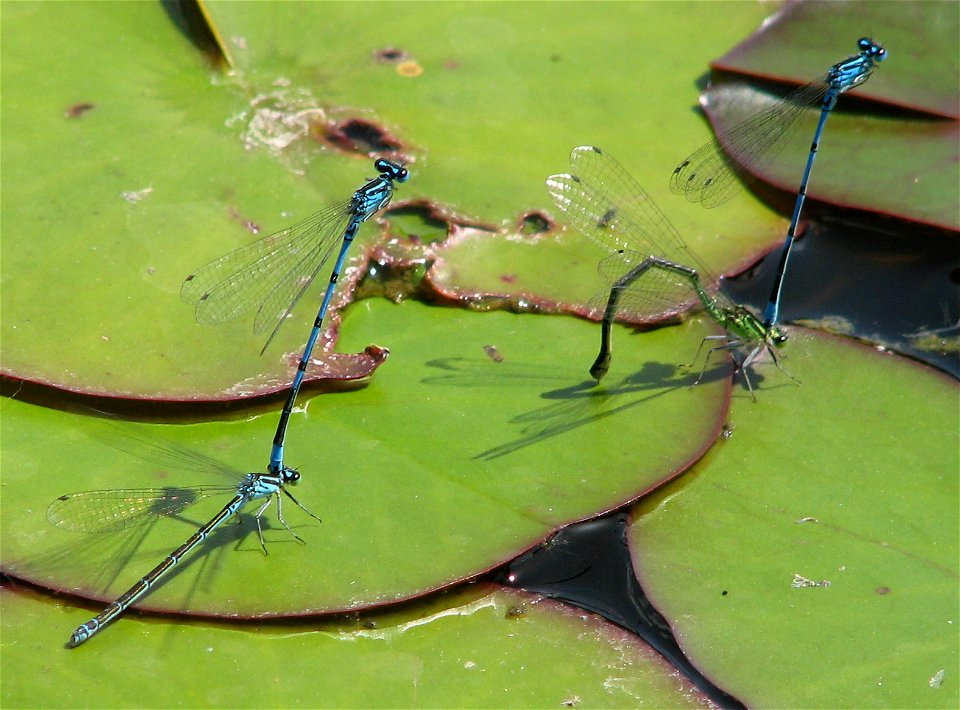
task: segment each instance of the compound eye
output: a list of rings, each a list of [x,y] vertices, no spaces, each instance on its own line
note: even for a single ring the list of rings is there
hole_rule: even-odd
[[[867,38],[860,38],[858,41],[858,48],[862,51],[870,50],[873,44],[871,40]]]

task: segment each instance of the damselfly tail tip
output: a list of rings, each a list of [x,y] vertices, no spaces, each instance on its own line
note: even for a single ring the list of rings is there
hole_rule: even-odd
[[[75,648],[84,643],[89,637],[84,628],[80,627],[71,635],[70,639],[66,642],[65,647],[70,649]]]
[[[599,384],[608,371],[610,360],[609,356],[605,357],[601,354],[590,368],[589,372],[592,378]]]

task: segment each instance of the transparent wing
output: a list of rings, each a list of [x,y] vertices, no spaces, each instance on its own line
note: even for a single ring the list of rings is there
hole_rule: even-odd
[[[347,229],[354,228],[388,205],[393,193],[393,182],[382,177],[370,181],[356,192],[353,198],[328,219],[318,221],[313,227],[314,236],[310,241],[312,246],[303,257],[293,262],[285,274],[277,281],[275,286],[264,299],[257,313],[254,331],[259,334],[274,325],[261,352],[266,350],[281,326],[329,258],[337,244],[341,243]]]
[[[287,318],[329,258],[342,237],[349,220],[334,220],[326,226],[323,234],[319,234],[317,239],[313,240],[313,248],[300,259],[294,262],[263,301],[256,315],[254,326],[254,332],[259,335],[273,326],[261,352],[265,351]]]
[[[298,268],[299,263],[309,255],[326,254],[327,250],[321,245],[339,235],[350,218],[350,200],[323,210],[296,224],[227,254],[202,267],[186,278],[181,289],[181,298],[184,302],[196,305],[196,320],[204,325],[229,321],[284,293],[292,298],[305,289],[298,279],[305,273],[315,273],[320,267],[316,263]],[[268,325],[262,324],[258,333],[265,331]],[[285,309],[280,309],[276,316],[280,318]]]
[[[757,175],[776,156],[798,124],[797,118],[812,106],[820,104],[829,87],[828,79],[824,77],[794,91],[770,107],[745,120],[701,147],[678,165],[671,176],[670,187],[675,194],[684,194],[691,202],[699,202],[709,208],[716,207],[734,197],[744,185],[754,181]]]
[[[571,152],[572,174],[551,176],[547,181],[548,190],[558,207],[567,213],[571,221],[594,243],[611,252],[628,250],[644,254],[654,254],[669,260],[690,265],[693,257],[677,231],[639,185],[613,157],[596,147],[580,145]]]
[[[236,468],[218,460],[171,441],[149,434],[140,427],[107,417],[102,419],[103,414],[95,410],[91,410],[97,417],[92,417],[84,424],[84,428],[95,440],[145,461],[149,461],[169,469],[215,474],[231,485],[238,484],[245,474]]]
[[[638,252],[624,251],[612,254],[599,262],[598,271],[602,279],[612,288],[616,288],[620,291],[615,318],[619,320],[659,322],[687,311],[699,302],[690,280],[676,273],[656,268],[648,268],[631,283],[621,286],[615,285],[648,257]],[[609,300],[610,289],[596,295],[589,303],[589,308],[603,314]]]
[[[159,489],[100,490],[74,493],[61,496],[51,503],[47,511],[47,519],[53,526],[73,532],[90,533],[107,532],[131,528],[166,517],[178,514],[210,495],[216,494],[235,493],[236,489],[225,487],[171,487]]]
[[[612,285],[642,263],[649,256],[656,256],[696,270],[706,288],[715,289],[716,281],[704,268],[666,217],[638,184],[614,158],[596,147],[580,146],[571,153],[572,175],[554,175],[547,179],[548,190],[556,203],[567,214],[574,225],[595,243],[613,253],[600,263],[599,270],[605,281]],[[696,300],[690,281],[681,275],[651,267],[630,284],[623,285],[618,312],[622,315],[649,320],[659,319],[688,309]],[[591,301],[591,306],[605,306],[606,298]]]

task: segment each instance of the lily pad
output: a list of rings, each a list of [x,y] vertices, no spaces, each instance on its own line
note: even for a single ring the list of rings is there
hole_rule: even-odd
[[[287,625],[244,623],[161,622],[147,618],[129,620],[137,634],[96,639],[73,651],[62,649],[63,626],[78,610],[27,589],[6,585],[0,589],[4,682],[0,694],[4,707],[63,707],[94,704],[113,707],[251,706],[442,707],[672,707],[709,705],[705,698],[644,643],[606,621],[537,597],[484,585],[387,614],[323,622],[311,620]],[[37,654],[44,656],[44,673],[70,682],[37,683]],[[570,648],[576,648],[576,662],[571,662]],[[190,667],[204,672],[183,672]]]
[[[960,178],[956,158],[957,124],[953,121],[920,119],[893,120],[885,116],[836,111],[828,120],[811,183],[810,196],[837,205],[874,211],[920,223],[955,230],[960,229],[956,213],[956,184]],[[730,130],[740,122],[773,106],[779,97],[755,89],[744,83],[730,82],[711,86],[703,96],[704,107],[718,135]],[[763,180],[787,192],[795,192],[819,112],[812,109],[786,141],[779,156],[756,173]]]
[[[582,320],[432,308],[411,302],[397,306],[379,299],[361,302],[347,312],[344,348],[387,332],[394,348],[374,384],[364,390],[316,397],[291,421],[287,445],[289,461],[304,472],[294,495],[324,522],[318,524],[286,502],[285,517],[307,544],[299,545],[269,512],[262,516],[271,555],[261,553],[250,508],[241,525],[225,524],[142,603],[144,608],[228,616],[256,617],[340,611],[411,598],[476,575],[518,555],[560,526],[621,506],[683,470],[712,444],[726,410],[731,367],[719,362],[692,388],[697,371],[679,372],[675,363],[689,360],[710,325],[698,320],[631,338],[623,327],[615,333],[620,350],[605,384],[597,388],[585,372],[597,349],[597,326]],[[3,403],[4,507],[1,542],[4,571],[41,584],[103,601],[116,597],[228,502],[231,492],[207,499],[174,521],[116,535],[82,536],[52,527],[43,513],[58,496],[84,490],[223,484],[178,470],[190,465],[175,451],[171,468],[162,443],[146,445],[140,461],[105,444],[95,417],[70,415],[13,400]],[[159,438],[233,464],[239,475],[265,464],[276,421],[273,413],[247,420],[133,428],[134,438]],[[49,456],[50,451],[70,451],[69,456]]]
[[[957,51],[960,19],[948,4],[932,0],[921,0],[906,6],[856,0],[843,3],[789,3],[767,20],[758,31],[711,64],[715,70],[803,83],[812,80],[849,54],[855,54],[857,38],[867,36],[881,43],[891,54],[867,83],[855,89],[855,95],[943,118],[958,120],[957,77],[960,67]],[[925,81],[917,81],[917,75],[922,75]],[[819,69],[811,75],[811,66]]]
[[[958,698],[957,670],[960,635],[957,618],[958,558],[960,434],[957,382],[903,359],[813,331],[795,330],[788,367],[804,384],[770,392],[755,404],[737,399],[727,424],[732,433],[681,479],[643,499],[634,509],[630,539],[637,575],[657,609],[667,618],[688,656],[706,675],[749,705],[824,707],[956,707]],[[947,669],[940,686],[928,682],[941,669]]]
[[[106,396],[169,400],[233,399],[274,393],[288,385],[313,318],[312,291],[262,359],[258,356],[264,340],[252,333],[252,317],[214,328],[200,326],[177,296],[184,277],[203,263],[257,237],[285,227],[352,193],[372,171],[370,159],[348,160],[326,152],[314,167],[323,180],[304,178],[303,135],[277,157],[267,147],[250,148],[250,122],[241,121],[258,99],[209,70],[169,22],[160,5],[142,4],[50,6],[24,3],[4,13],[3,81],[6,103],[17,108],[4,112],[3,180],[5,236],[3,266],[3,371],[6,375],[73,391]],[[340,379],[369,377],[377,363],[361,357],[356,363],[343,355],[317,372]],[[39,55],[37,37],[62,35],[64,25],[82,42],[65,64],[59,51]],[[355,253],[361,255],[376,227],[365,225]],[[364,270],[351,268],[342,282],[347,291]]]
[[[717,74],[700,101],[718,136],[722,137],[744,120],[773,106],[781,97],[755,85],[754,78],[804,83],[822,77],[830,66],[856,53],[856,40],[865,35],[883,43],[889,54],[867,82],[843,95],[828,120],[808,193],[815,199],[949,229],[960,230],[956,206],[956,186],[960,178],[957,156],[958,56],[960,52],[960,17],[943,3],[919,2],[904,8],[886,3],[791,3],[737,47],[711,65]],[[795,193],[820,111],[815,105],[797,123],[778,155],[750,169],[758,178],[788,193]],[[723,146],[735,155],[749,146]]]
[[[2,346],[4,375],[64,389],[110,397],[189,401],[237,399],[274,393],[289,381],[322,287],[314,286],[263,358],[249,318],[214,328],[197,325],[177,296],[184,277],[209,260],[348,197],[372,170],[367,155],[346,158],[327,140],[330,127],[363,120],[396,136],[413,174],[394,204],[426,195],[446,212],[473,216],[487,224],[516,224],[519,216],[544,205],[543,178],[561,167],[569,148],[588,139],[616,150],[626,162],[633,154],[660,183],[677,161],[677,144],[703,142],[706,127],[686,109],[696,94],[690,78],[724,47],[722,37],[743,34],[767,12],[760,6],[704,6],[702,20],[713,28],[710,36],[692,44],[673,41],[688,28],[687,10],[673,5],[558,6],[546,17],[533,5],[472,6],[469,14],[456,4],[390,5],[387,24],[372,22],[369,9],[349,4],[209,5],[221,38],[232,46],[235,69],[229,76],[210,66],[172,25],[160,5],[142,4],[80,6],[21,4],[6,11],[2,69],[6,103],[18,110],[4,112],[4,232],[22,236],[4,241]],[[727,233],[752,232],[761,245],[777,242],[783,221],[758,206],[729,219]],[[347,298],[377,230],[365,224],[340,293]],[[62,44],[49,53],[37,37],[60,36],[65,25],[77,43],[65,65]],[[401,48],[423,71],[417,74],[381,60],[380,49]],[[647,72],[651,51],[677,71]],[[656,142],[646,138],[667,124],[677,131]],[[602,29],[607,41],[598,45],[585,25]],[[338,321],[334,312],[325,345],[335,336]],[[628,122],[608,121],[612,105]],[[463,116],[483,116],[466,130]],[[335,28],[318,41],[317,28]]]

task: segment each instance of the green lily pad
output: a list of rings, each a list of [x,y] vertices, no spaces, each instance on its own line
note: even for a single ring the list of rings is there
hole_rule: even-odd
[[[787,367],[804,385],[771,391],[754,404],[736,399],[727,425],[733,433],[680,479],[637,504],[629,537],[638,576],[657,609],[665,615],[689,657],[708,676],[748,705],[823,707],[956,707],[958,700],[958,560],[960,429],[957,382],[912,362],[813,331],[796,330]],[[930,680],[942,669],[946,669],[940,686]]]
[[[915,222],[956,230],[960,228],[956,212],[956,185],[960,177],[956,161],[949,156],[956,142],[957,124],[948,121],[908,120],[893,121],[886,117],[836,112],[828,120],[811,182],[810,197],[837,205],[879,211]],[[713,86],[704,95],[704,105],[718,134],[729,131],[742,121],[773,106],[778,98],[741,83],[732,82]],[[780,155],[756,172],[762,180],[788,192],[795,192],[819,112],[812,109],[786,141]]]
[[[855,95],[943,118],[959,119],[956,78],[960,68],[957,51],[960,19],[947,3],[924,0],[905,5],[856,1],[841,3],[790,3],[767,20],[757,32],[711,64],[714,69],[765,78],[789,79],[799,83],[808,82],[825,73],[831,65],[856,52],[856,39],[866,36],[882,44],[889,52],[888,58],[866,84],[855,89]]]
[[[957,86],[960,18],[944,4],[931,2],[912,3],[908,8],[886,3],[849,3],[790,4],[747,40],[711,65],[719,74],[702,98],[702,104],[717,134],[724,135],[742,121],[770,107],[781,98],[751,84],[752,77],[813,81],[824,74],[830,66],[856,53],[856,40],[866,34],[883,43],[889,54],[867,82],[844,95],[827,121],[808,195],[818,200],[878,212],[957,231],[960,227],[956,204],[956,186],[960,180],[956,152],[958,90]],[[778,155],[749,169],[762,180],[789,193],[795,193],[820,111],[815,106],[800,120]],[[885,113],[860,98],[873,98],[895,108]],[[902,106],[918,113],[903,113]]]
[[[209,17],[231,49],[234,66],[248,85],[266,88],[282,77],[292,87],[307,87],[339,111],[359,115],[370,108],[429,154],[412,156],[417,191],[490,223],[503,223],[544,201],[542,180],[573,145],[588,141],[611,147],[615,139],[623,149],[620,154],[643,150],[647,164],[663,160],[659,175],[664,186],[676,159],[676,136],[652,143],[643,137],[684,116],[695,99],[693,78],[727,45],[722,36],[744,34],[765,16],[765,8],[741,6],[733,13],[727,4],[701,7],[700,19],[712,31],[695,43],[674,41],[678,34],[688,31],[689,12],[682,6],[631,4],[611,6],[559,4],[546,14],[537,6],[520,3],[496,6],[472,5],[467,13],[458,3],[434,3],[424,6],[378,5],[384,23],[371,22],[371,11],[348,5],[317,6],[216,3],[208,5]],[[707,135],[701,121],[691,114],[678,130],[698,137]],[[649,70],[651,55],[676,69],[668,73]],[[394,63],[377,60],[385,48],[400,57]],[[317,25],[339,28],[318,42]],[[373,63],[374,69],[357,78],[357,70]],[[611,109],[625,120],[610,121]]]
[[[358,303],[346,313],[344,348],[387,332],[394,349],[374,384],[360,391],[316,397],[290,422],[287,459],[304,473],[293,494],[324,522],[318,524],[286,501],[285,517],[307,544],[300,546],[269,512],[262,517],[271,554],[261,554],[250,507],[241,525],[226,524],[142,602],[144,608],[229,616],[274,616],[346,610],[414,597],[476,575],[517,555],[563,525],[617,507],[668,479],[697,459],[716,437],[729,395],[730,365],[717,363],[694,388],[697,371],[679,372],[675,364],[690,358],[711,324],[702,320],[633,337],[622,327],[614,333],[619,349],[607,381],[597,388],[585,372],[597,348],[597,326],[579,319],[470,312],[376,299]],[[142,446],[140,461],[103,443],[99,423],[89,416],[74,416],[11,399],[3,405],[4,509],[0,546],[4,571],[37,583],[105,601],[116,597],[183,541],[233,496],[229,490],[205,500],[173,521],[115,535],[80,536],[51,526],[43,513],[53,499],[74,491],[224,483],[178,470],[186,466],[176,454],[172,469],[162,444]],[[276,421],[273,412],[249,420],[134,428],[132,439],[158,437],[235,465],[237,476],[265,464]]]
[[[251,706],[398,707],[672,707],[708,705],[705,698],[644,643],[593,615],[577,612],[549,600],[484,585],[434,599],[430,603],[385,614],[323,622],[313,620],[281,625],[265,623],[208,623],[137,618],[128,621],[138,632],[127,637],[110,631],[75,650],[62,649],[63,628],[78,611],[67,605],[26,589],[7,585],[0,588],[4,680],[0,695],[4,707],[64,707],[93,705],[115,707]],[[37,656],[42,656],[44,674],[63,682],[37,682]]]
[[[350,4],[212,5],[208,8],[224,41],[232,46],[235,71],[227,76],[207,65],[156,4],[54,5],[22,3],[5,12],[2,72],[6,103],[3,158],[4,232],[22,236],[4,242],[2,347],[4,375],[65,389],[104,396],[187,401],[245,398],[275,393],[289,381],[323,285],[314,286],[264,357],[257,355],[264,340],[251,332],[252,317],[214,328],[197,325],[177,295],[184,277],[209,260],[346,198],[371,172],[369,157],[347,159],[334,153],[327,138],[330,127],[362,119],[396,136],[414,174],[395,202],[427,196],[448,213],[471,215],[486,224],[516,224],[519,216],[546,204],[542,179],[562,166],[570,147],[589,139],[645,166],[646,184],[665,184],[682,146],[704,141],[707,128],[686,108],[696,100],[692,77],[725,46],[725,37],[745,33],[767,10],[749,5],[702,7],[711,35],[695,43],[673,41],[688,30],[688,11],[675,5],[558,6],[546,16],[535,5],[472,6],[469,14],[455,4],[381,6],[382,23],[371,21],[370,8]],[[721,225],[697,212],[693,234],[753,232],[753,244],[777,242],[783,221],[757,206]],[[377,230],[365,224],[340,295],[348,298]],[[378,49],[402,48],[422,73],[378,59]],[[69,44],[49,48],[35,38],[61,35],[67,25],[71,61],[61,62]],[[373,364],[349,362],[341,377],[368,377]],[[676,71],[648,72],[650,53]],[[607,38],[599,44],[581,28],[588,24]],[[329,344],[339,323],[334,312],[324,344]],[[629,121],[609,121],[612,106]],[[337,28],[318,41],[317,27]],[[464,116],[483,116],[465,129]],[[670,125],[662,140],[648,140]]]
[[[160,5],[133,3],[113,5],[51,5],[23,3],[4,13],[3,80],[6,104],[17,109],[4,112],[3,186],[5,234],[19,237],[4,240],[2,308],[3,373],[7,375],[73,391],[109,396],[169,400],[233,399],[274,393],[288,386],[314,315],[311,292],[263,358],[258,355],[264,339],[252,333],[252,316],[214,329],[195,324],[192,309],[179,301],[178,292],[185,276],[207,261],[259,236],[285,227],[335,201],[344,200],[372,172],[368,157],[357,163],[325,154],[313,167],[323,179],[305,179],[305,160],[296,153],[305,136],[277,157],[265,147],[250,149],[251,118],[242,123],[255,99],[207,68],[168,20]],[[319,367],[317,374],[341,379],[369,377],[378,361],[342,356]],[[61,36],[66,25],[81,44],[64,64],[61,52],[38,53],[37,36]],[[355,254],[362,255],[375,227],[365,225]],[[342,283],[347,291],[364,270],[350,269]]]

